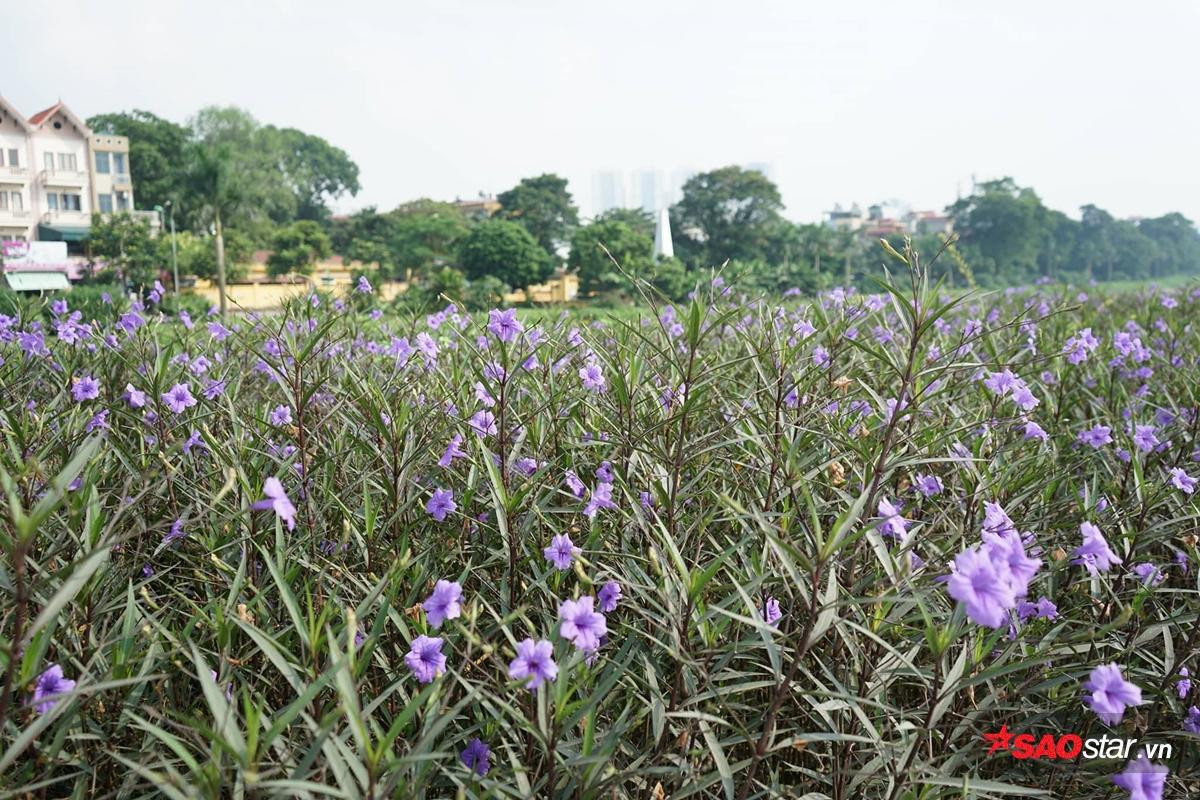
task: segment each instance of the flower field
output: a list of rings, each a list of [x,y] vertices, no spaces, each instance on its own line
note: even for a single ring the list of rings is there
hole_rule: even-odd
[[[0,571],[0,795],[19,797],[357,797],[750,798],[1183,797],[1199,795],[1200,690],[1187,677],[1200,671],[1196,480],[1200,477],[1200,290],[1119,292],[1049,286],[953,297],[930,285],[911,251],[894,283],[872,294],[838,290],[815,299],[751,300],[717,278],[676,307],[654,303],[607,317],[513,309],[472,316],[451,306],[414,319],[383,309],[365,284],[347,301],[315,296],[276,315],[198,318],[119,298],[89,319],[64,300],[30,304],[0,316],[2,567]],[[1171,756],[1019,757],[983,737],[1001,731],[1172,744]]]

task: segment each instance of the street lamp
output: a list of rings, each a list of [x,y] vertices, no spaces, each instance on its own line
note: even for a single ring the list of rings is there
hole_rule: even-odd
[[[177,253],[176,232],[173,214],[173,205],[171,200],[164,201],[169,214],[171,234],[172,262],[173,266],[173,281],[174,293],[178,299],[180,288]],[[160,221],[160,227],[162,226],[164,209],[163,206],[155,205],[154,210],[158,212]]]

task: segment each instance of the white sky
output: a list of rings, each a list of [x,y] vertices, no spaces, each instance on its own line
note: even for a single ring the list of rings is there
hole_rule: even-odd
[[[345,149],[360,166],[363,192],[341,204],[343,210],[374,203],[385,208],[421,195],[447,199],[506,189],[521,177],[551,170],[569,177],[576,200],[588,211],[595,170],[711,168],[730,163],[769,162],[792,219],[814,220],[832,204],[900,197],[918,207],[942,207],[972,180],[1008,175],[1038,190],[1048,204],[1073,214],[1092,201],[1120,216],[1181,211],[1200,222],[1200,2],[1081,0],[782,2],[539,1],[283,0],[57,0],[52,4],[22,0],[5,4],[0,35],[0,92],[27,116],[61,98],[81,116],[140,107],[180,122],[206,104],[239,104],[264,121],[316,133]]]

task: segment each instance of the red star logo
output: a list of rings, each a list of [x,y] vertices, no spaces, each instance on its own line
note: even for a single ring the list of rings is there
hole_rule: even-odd
[[[992,744],[987,754],[993,754],[997,749],[1008,750],[1012,736],[1008,731],[1006,725],[1002,725],[1001,729],[997,732],[993,733],[984,733],[983,738]]]

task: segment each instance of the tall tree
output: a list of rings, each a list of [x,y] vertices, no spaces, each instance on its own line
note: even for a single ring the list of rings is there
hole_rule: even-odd
[[[247,183],[246,176],[238,171],[230,143],[218,141],[199,141],[189,151],[188,186],[198,204],[199,214],[212,225],[218,285],[220,314],[224,318],[227,309],[226,286],[226,269],[224,241],[224,223],[251,204],[255,189]]]
[[[343,150],[332,145],[323,138],[291,128],[278,129],[267,125],[262,134],[270,140],[270,146],[277,150],[280,170],[284,181],[291,190],[296,202],[296,215],[298,219],[326,222],[330,215],[329,203],[347,194],[356,195],[360,188],[358,167]]]
[[[459,244],[459,262],[469,278],[476,279],[491,275],[514,288],[524,288],[548,278],[553,270],[553,264],[546,253],[528,231],[521,225],[501,219],[491,219],[478,224]]]
[[[95,115],[86,121],[93,131],[127,137],[129,141],[129,167],[138,205],[147,208],[172,202],[176,207],[176,215],[185,215],[188,209],[184,206],[187,190],[184,172],[180,166],[184,164],[189,141],[189,131],[182,126],[159,117],[150,112],[136,109],[132,111]]]
[[[693,267],[718,266],[728,260],[767,260],[773,236],[778,234],[782,201],[777,187],[759,171],[728,166],[715,170],[695,175],[684,184],[681,201],[671,209],[671,220],[676,248]]]
[[[578,271],[581,290],[585,292],[605,292],[631,289],[630,282],[621,271],[634,276],[647,276],[653,264],[653,239],[643,230],[636,230],[625,222],[614,219],[601,219],[577,230],[573,237],[567,265]],[[614,258],[621,270],[613,263]]]
[[[552,258],[557,259],[558,250],[568,242],[572,232],[578,224],[578,211],[567,188],[567,180],[556,175],[547,173],[536,177],[522,179],[515,187],[498,195],[497,199],[501,206],[498,216],[502,219],[518,222],[530,232],[538,243]]]
[[[318,261],[329,256],[331,251],[330,238],[317,222],[310,220],[301,220],[276,230],[272,240],[272,251],[268,259],[268,273],[275,276],[293,273],[305,275],[311,274],[314,266]]]

